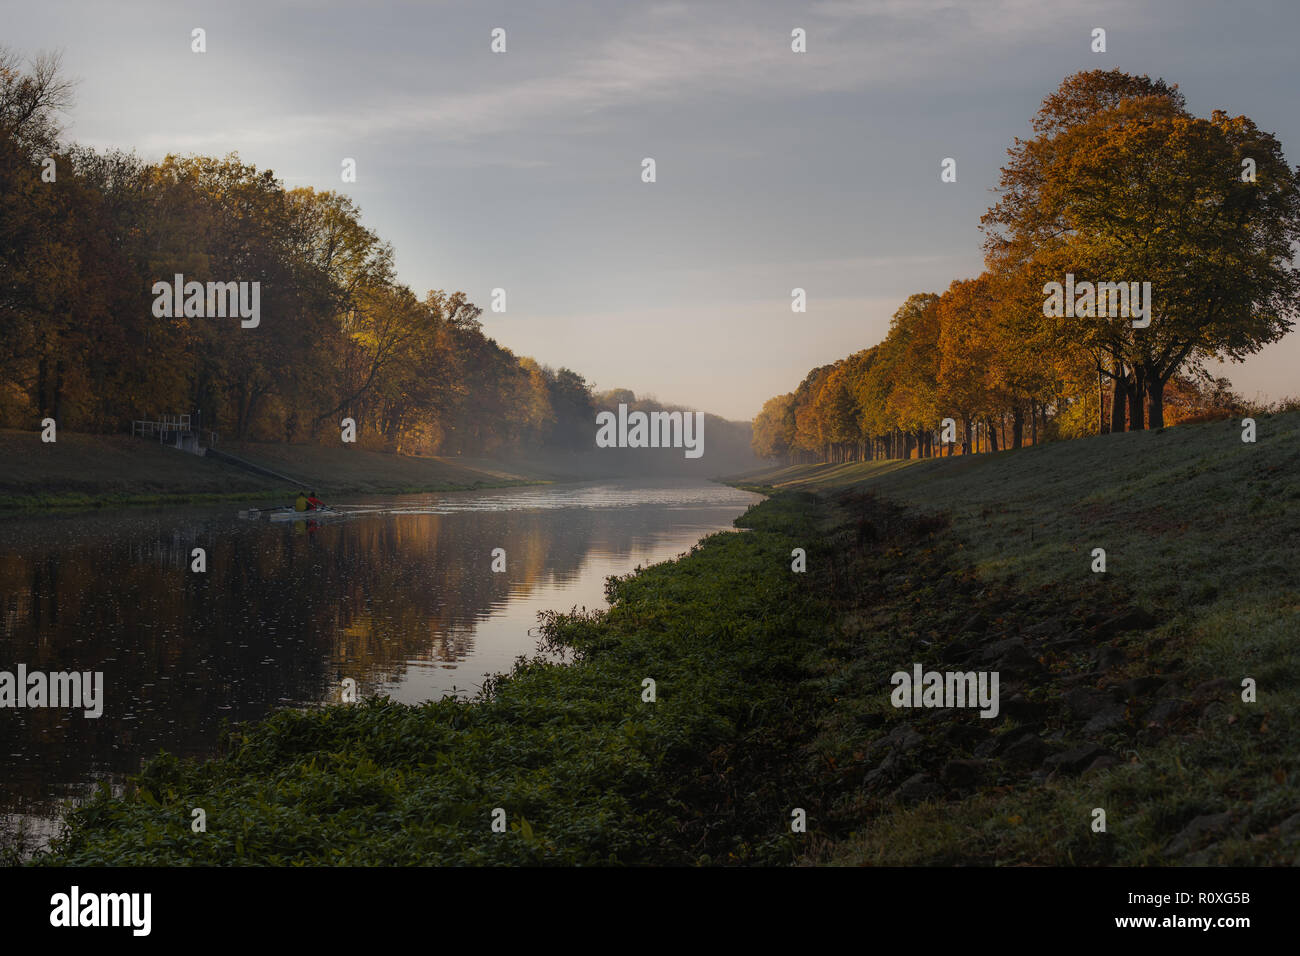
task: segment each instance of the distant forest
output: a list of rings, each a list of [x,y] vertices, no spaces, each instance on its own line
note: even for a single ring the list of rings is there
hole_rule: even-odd
[[[461,292],[430,291],[422,298],[395,279],[392,247],[363,225],[358,207],[344,194],[307,188],[288,189],[270,172],[244,163],[237,157],[168,157],[155,164],[116,150],[102,153],[63,142],[57,116],[71,104],[71,86],[61,76],[58,58],[46,54],[27,63],[0,49],[0,426],[33,429],[47,416],[66,429],[94,432],[125,431],[132,420],[202,410],[202,426],[229,438],[260,441],[338,441],[341,419],[355,420],[359,445],[412,454],[486,454],[517,450],[592,449],[596,411],[636,397],[622,389],[600,396],[577,371],[549,368],[500,346],[481,331],[480,309]],[[157,317],[153,310],[155,281],[171,282],[176,273],[196,282],[260,282],[261,323],[242,329],[239,318]],[[729,423],[730,431],[731,444],[748,445],[749,424]]]
[[[1292,327],[1300,292],[1293,256],[1300,238],[1300,172],[1288,166],[1278,141],[1247,118],[1216,110],[1207,120],[1190,115],[1176,85],[1114,71],[1089,71],[1073,75],[1042,102],[1029,140],[1016,139],[1002,172],[997,203],[984,215],[986,271],[975,279],[954,281],[943,294],[913,294],[899,309],[883,342],[810,372],[794,392],[769,399],[754,422],[753,449],[760,457],[804,462],[899,458],[996,450],[1023,444],[1245,413],[1251,407],[1202,365],[1209,360],[1240,360],[1281,337]],[[1150,325],[1134,326],[1132,318],[1107,315],[1097,299],[1062,316],[1045,316],[1047,287],[1071,276],[1077,283],[1150,282]],[[956,436],[945,443],[942,420],[951,418]]]

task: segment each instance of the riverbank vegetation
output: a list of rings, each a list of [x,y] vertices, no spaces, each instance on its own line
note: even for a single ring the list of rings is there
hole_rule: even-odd
[[[749,531],[711,535],[684,557],[611,581],[609,610],[552,615],[544,627],[548,647],[567,649],[565,664],[538,657],[488,685],[476,703],[446,699],[416,707],[379,700],[286,713],[234,730],[220,759],[196,765],[161,756],[118,798],[105,792],[70,816],[70,830],[36,864],[454,864],[1001,863],[1059,864],[1288,863],[1300,854],[1300,761],[1295,750],[1300,664],[1292,637],[1300,623],[1300,578],[1288,545],[1300,526],[1300,414],[1264,417],[1254,446],[1229,422],[1106,436],[992,456],[771,470],[747,480],[775,493],[737,522]],[[1002,674],[1000,715],[988,720],[969,710],[893,708],[889,676],[917,662],[927,669],[996,670]],[[791,572],[792,549],[807,550],[807,572]],[[1092,572],[1093,547],[1107,549],[1107,572]],[[807,812],[808,833],[791,832],[793,810]],[[1243,678],[1257,681],[1257,701],[1242,701]],[[204,808],[208,831],[192,832],[193,809]],[[492,831],[494,809],[505,811],[506,832]],[[1094,831],[1095,809],[1106,810],[1106,832]],[[655,680],[655,702],[643,700],[645,678]]]
[[[300,487],[314,488],[329,499],[341,494],[393,494],[461,490],[550,481],[554,473],[526,465],[476,459],[471,463],[445,459],[394,455],[354,448],[246,443],[229,443],[223,448],[249,462],[296,480],[292,482],[256,474],[217,460],[190,455],[127,436],[65,433],[56,444],[42,444],[34,433],[0,429],[0,512],[222,501],[289,503]]]
[[[213,457],[200,457],[166,448],[156,442],[125,436],[64,432],[57,443],[42,443],[37,432],[0,429],[0,512],[227,501],[288,503],[300,488],[315,489],[331,501],[342,495],[409,494],[545,483],[630,478],[691,477],[701,479],[761,464],[749,451],[749,424],[724,421],[706,415],[707,456],[697,459],[645,449],[593,449],[587,452],[536,449],[499,458],[488,456],[424,456],[402,455],[338,444],[223,442],[220,449],[255,466],[285,476],[285,480],[254,473]],[[634,400],[630,407],[656,408],[658,404]],[[624,400],[632,393],[619,389],[612,394]]]
[[[913,294],[898,310],[883,342],[810,372],[794,392],[770,398],[755,421],[754,448],[758,455],[791,463],[834,462],[975,453],[1075,437],[1295,408],[1295,399],[1266,409],[1233,393],[1229,380],[1211,373],[1212,364],[1245,359],[1293,328],[1300,287],[1292,256],[1300,235],[1300,172],[1288,166],[1278,140],[1245,117],[1216,110],[1206,119],[1192,115],[1176,85],[1115,71],[1094,70],[1069,76],[1034,116],[1032,138],[1014,141],[997,187],[998,201],[984,216],[986,269],[979,277],[954,281],[944,292]]]

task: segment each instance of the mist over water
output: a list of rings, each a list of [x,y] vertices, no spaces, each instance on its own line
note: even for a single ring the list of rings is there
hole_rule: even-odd
[[[29,840],[49,838],[58,799],[81,796],[100,779],[116,784],[159,749],[187,757],[212,754],[224,721],[254,721],[276,708],[338,701],[341,680],[352,677],[363,697],[382,693],[407,703],[477,692],[485,674],[508,670],[517,656],[537,653],[537,612],[604,606],[604,579],[681,554],[707,534],[724,529],[759,496],[693,479],[611,481],[450,494],[340,500],[348,513],[319,523],[238,519],[239,504],[9,519],[0,523],[0,670],[104,672],[104,716],[87,720],[80,709],[0,709],[0,833],[25,830]],[[190,571],[192,548],[206,549],[207,573]],[[506,551],[506,572],[491,572],[493,548]]]

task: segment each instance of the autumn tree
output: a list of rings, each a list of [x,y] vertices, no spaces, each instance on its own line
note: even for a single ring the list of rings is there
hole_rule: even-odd
[[[1241,359],[1289,330],[1299,289],[1290,251],[1300,235],[1296,173],[1287,166],[1275,137],[1259,131],[1250,120],[1216,111],[1207,121],[1190,115],[1176,86],[1112,71],[1094,71],[1069,77],[1045,102],[1034,122],[1035,139],[1017,141],[1001,180],[1002,197],[984,218],[990,262],[998,270],[1011,273],[1025,266],[1034,278],[1061,282],[1068,271],[1079,281],[1151,281],[1153,300],[1150,327],[1134,328],[1127,317],[1079,317],[1063,332],[1094,356],[1098,371],[1128,392],[1131,424],[1163,425],[1163,391],[1167,380],[1190,361],[1206,357]],[[1243,163],[1254,169],[1253,181],[1243,174]],[[1121,408],[1117,395],[1111,418]]]

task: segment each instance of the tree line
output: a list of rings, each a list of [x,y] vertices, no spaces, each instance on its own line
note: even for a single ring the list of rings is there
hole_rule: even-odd
[[[233,154],[223,158],[169,156],[153,164],[121,151],[98,152],[62,141],[58,118],[72,98],[56,56],[44,55],[27,62],[0,48],[0,426],[31,428],[48,416],[67,429],[104,432],[127,429],[132,419],[201,410],[203,427],[242,439],[274,441],[338,440],[340,420],[353,418],[362,444],[410,453],[476,454],[507,448],[590,448],[597,400],[582,375],[515,355],[482,333],[479,308],[461,292],[431,291],[421,297],[396,280],[392,247],[362,223],[359,208],[341,192],[286,187],[270,170],[259,170]],[[242,329],[238,320],[154,315],[152,287],[179,274],[195,282],[259,282],[263,320],[257,329]]]
[[[810,372],[794,392],[770,398],[754,421],[753,448],[758,456],[795,462],[862,460],[990,451],[1061,437],[1162,427],[1169,422],[1240,412],[1245,403],[1204,367],[1207,361],[1241,361],[1292,328],[1300,291],[1293,255],[1300,236],[1300,171],[1288,166],[1278,141],[1247,118],[1216,110],[1206,119],[1191,115],[1176,84],[1100,69],[1074,74],[1042,102],[1029,139],[1016,138],[1000,176],[997,201],[982,218],[986,270],[979,277],[954,281],[945,292],[911,295],[896,312],[883,342]],[[1067,315],[1046,307],[1052,283],[1150,283],[1150,324],[1109,309],[1095,296]],[[944,435],[945,418],[956,435]]]

